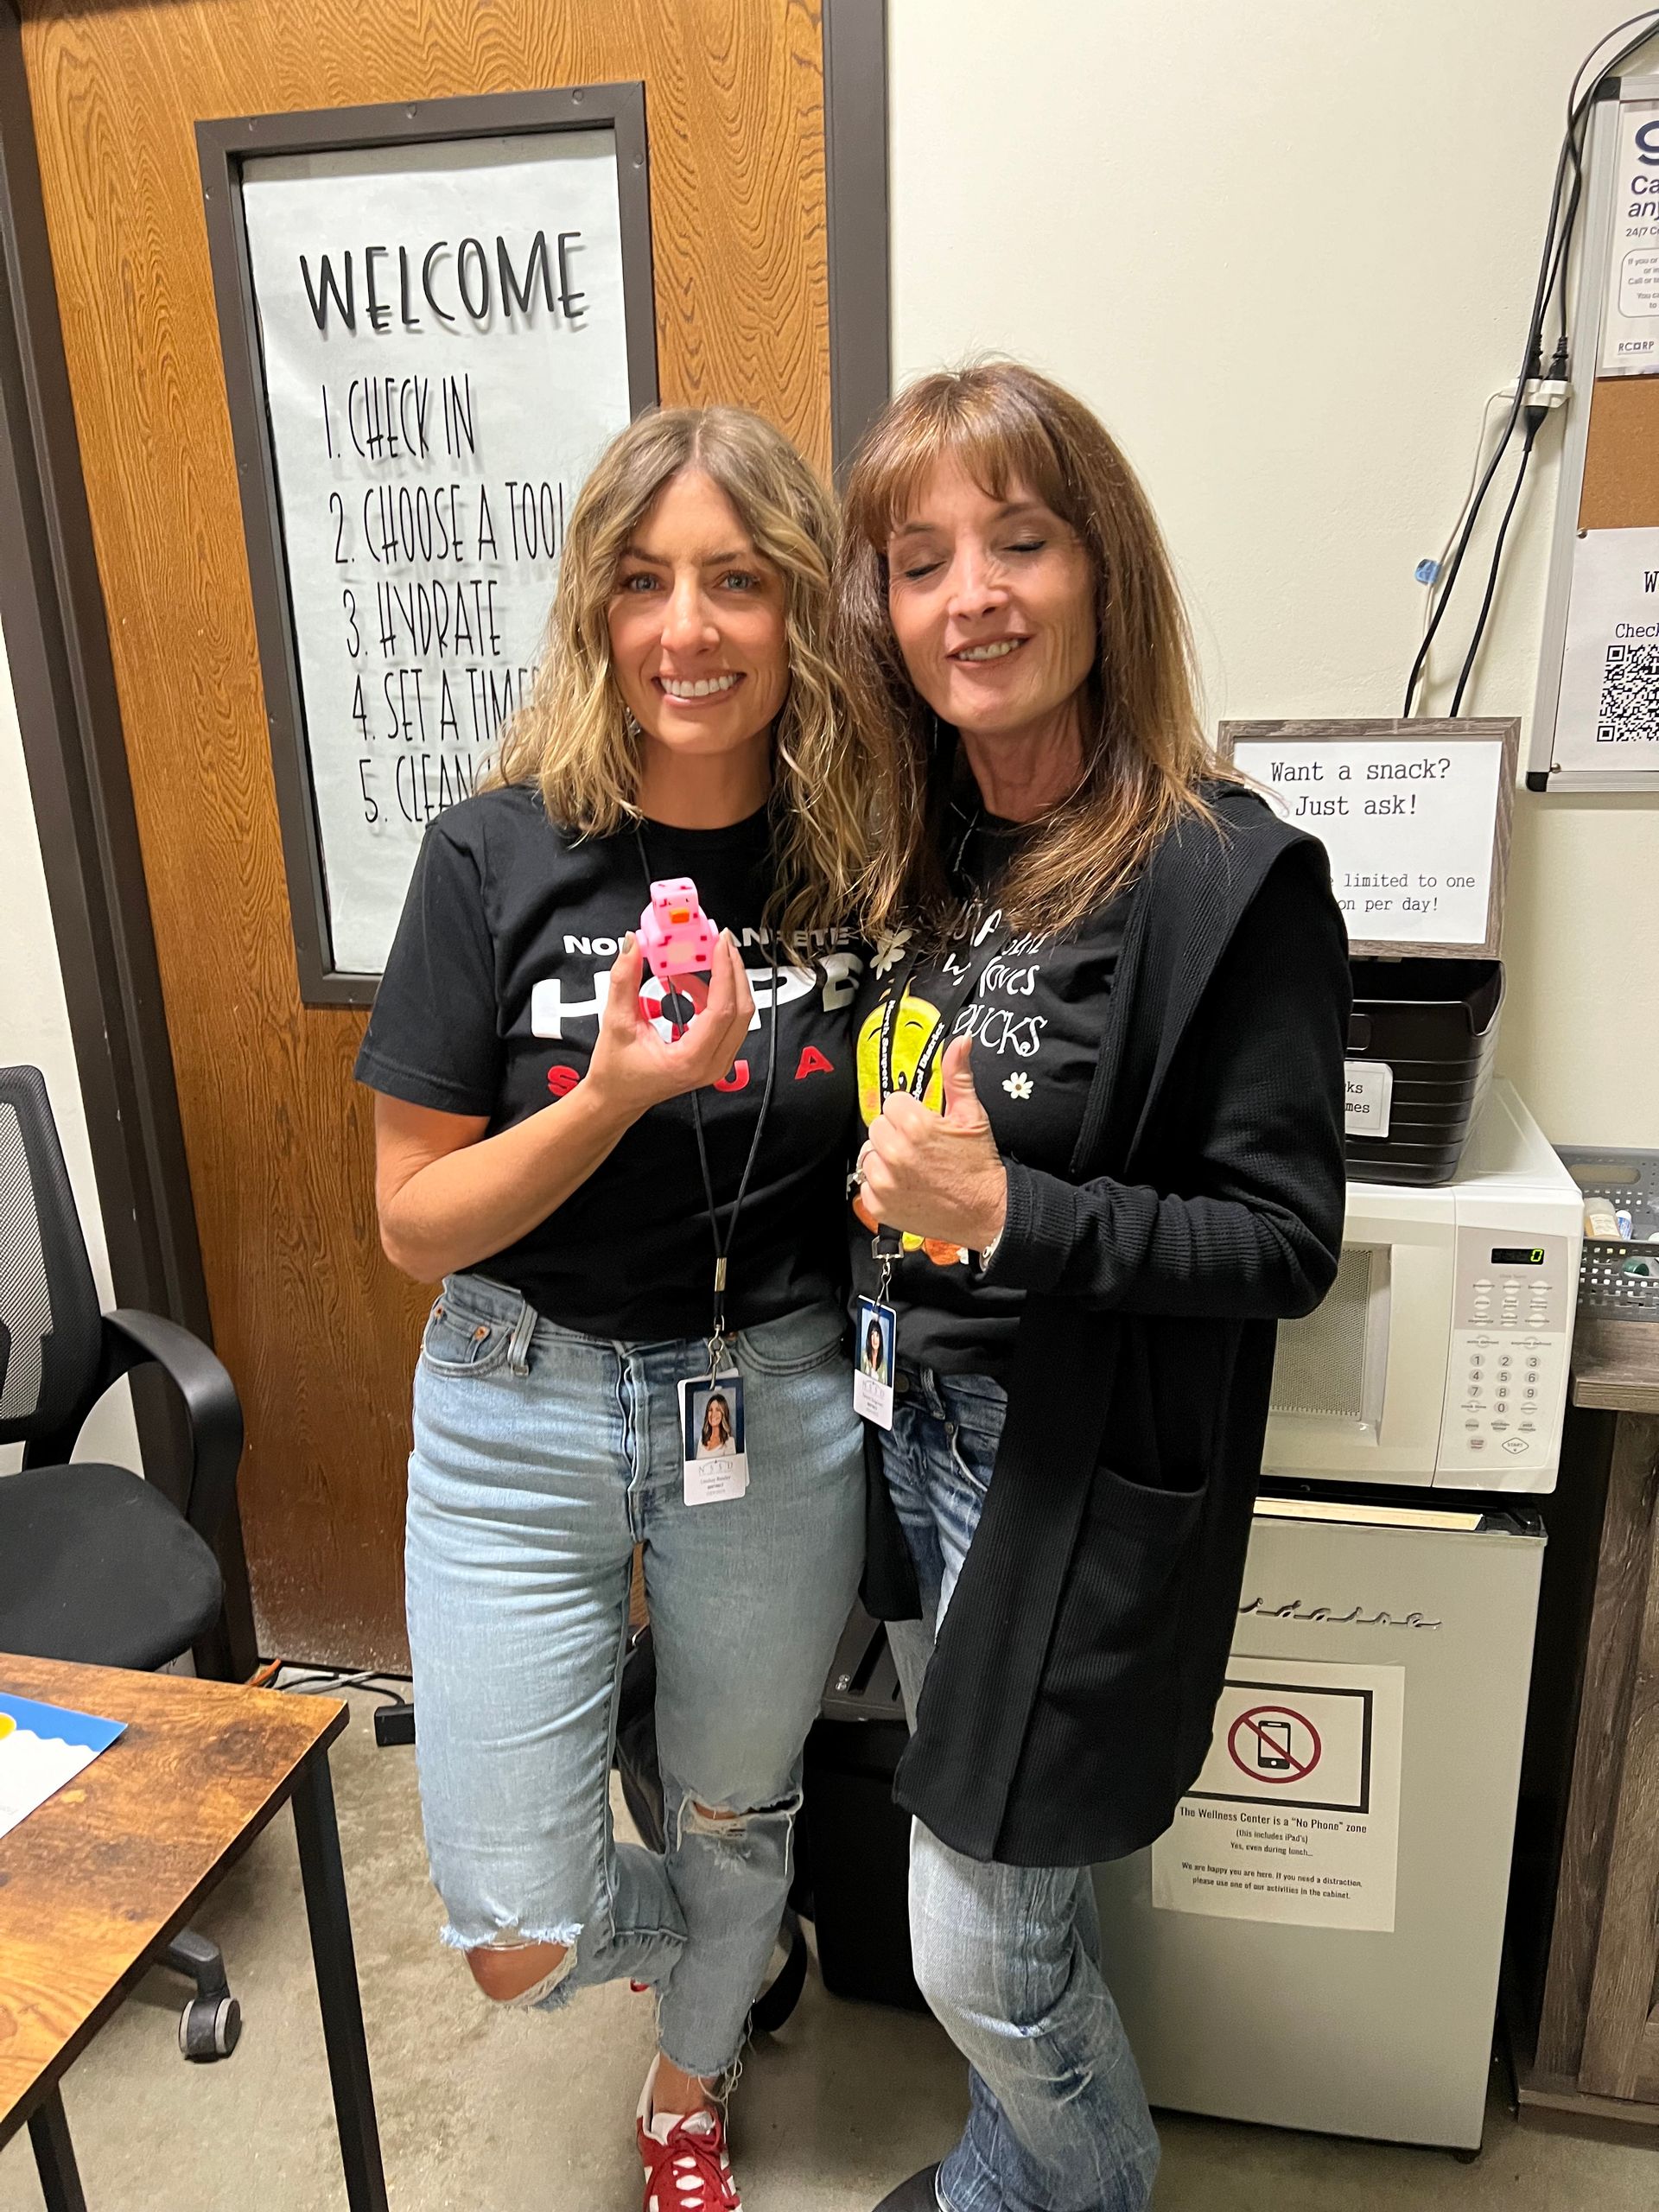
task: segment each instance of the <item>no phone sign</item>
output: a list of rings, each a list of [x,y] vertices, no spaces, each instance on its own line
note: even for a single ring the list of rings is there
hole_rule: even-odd
[[[1314,1722],[1305,1714],[1284,1707],[1263,1705],[1240,1713],[1228,1732],[1228,1752],[1234,1764],[1251,1780],[1282,1787],[1308,1779],[1321,1761],[1323,1745]]]
[[[1258,1670],[1236,1659],[1218,1702],[1211,1750],[1191,1796],[1262,1804],[1286,1804],[1318,1810],[1363,1814],[1370,1810],[1375,1730],[1374,1694],[1370,1685],[1344,1681],[1344,1669],[1334,1668],[1317,1684],[1274,1679],[1268,1667]]]

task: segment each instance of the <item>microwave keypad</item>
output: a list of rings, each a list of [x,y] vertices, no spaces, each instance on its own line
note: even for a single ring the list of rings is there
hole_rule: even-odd
[[[1442,1451],[1480,1484],[1499,1485],[1510,1467],[1517,1481],[1541,1461],[1553,1465],[1558,1449],[1560,1410],[1565,1389],[1568,1319],[1576,1297],[1576,1269],[1569,1267],[1568,1239],[1556,1234],[1529,1242],[1523,1233],[1464,1228],[1457,1246],[1456,1307]]]
[[[1554,1434],[1554,1410],[1559,1389],[1561,1346],[1556,1338],[1524,1332],[1516,1335],[1486,1332],[1461,1337],[1462,1353],[1452,1379],[1459,1391],[1453,1404],[1452,1431],[1463,1436],[1465,1450],[1484,1455],[1496,1447],[1511,1459],[1531,1453],[1534,1438]]]

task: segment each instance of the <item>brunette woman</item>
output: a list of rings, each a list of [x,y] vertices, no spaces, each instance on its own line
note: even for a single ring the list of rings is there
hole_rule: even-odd
[[[647,2208],[736,2212],[720,2102],[785,1907],[803,1741],[854,1592],[862,1548],[862,1449],[842,1336],[844,1130],[853,1096],[849,1008],[858,969],[842,925],[861,849],[861,791],[823,652],[835,528],[826,493],[785,437],[754,415],[718,409],[639,419],[601,458],[573,510],[540,676],[489,787],[430,825],[357,1068],[377,1099],[378,1199],[386,1252],[417,1280],[442,1278],[416,1374],[406,1589],[426,1838],[453,1944],[489,1998],[551,2008],[583,1986],[629,1976],[657,1991],[660,2049],[637,2119]],[[666,1858],[613,1841],[607,1784],[634,1545],[643,1544],[658,1669],[657,1727],[669,1828]],[[646,978],[634,932],[656,880],[689,878],[721,932],[707,978]],[[689,1446],[686,1391],[716,1382],[726,1445],[717,1463]],[[678,881],[665,905],[695,931],[702,920]]]
[[[699,1453],[705,1457],[722,1457],[729,1455],[735,1448],[726,1399],[717,1391],[710,1395],[705,1411],[699,1438]]]
[[[893,1630],[915,1728],[897,1787],[913,1823],[911,1923],[919,1984],[971,2068],[971,2119],[955,2149],[885,2199],[886,2212],[1140,2212],[1150,2195],[1158,2147],[1136,2069],[1100,1969],[1090,1863],[1136,1851],[1161,1832],[1202,1764],[1231,1637],[1261,1455],[1276,1319],[1309,1312],[1334,1279],[1343,1219],[1342,1058],[1350,982],[1324,850],[1218,773],[1198,729],[1183,615],[1154,516],[1116,445],[1082,403],[1028,368],[999,363],[923,378],[894,401],[867,440],[850,479],[838,589],[839,649],[863,733],[881,760],[877,951],[861,1022],[857,1279],[866,1306],[896,1309],[897,1391],[880,1452],[901,1543],[871,1558],[870,1595],[885,1612],[921,1611]]]

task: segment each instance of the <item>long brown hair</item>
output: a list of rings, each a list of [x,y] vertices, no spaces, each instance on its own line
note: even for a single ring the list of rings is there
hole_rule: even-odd
[[[1185,818],[1211,815],[1200,784],[1220,771],[1198,723],[1190,635],[1166,550],[1147,497],[1116,443],[1087,405],[1048,378],[1017,362],[995,360],[924,376],[895,397],[866,436],[849,474],[836,582],[835,647],[853,714],[874,758],[877,830],[863,899],[871,927],[918,922],[937,931],[946,927],[959,903],[943,855],[944,817],[957,768],[956,733],[938,722],[910,680],[889,619],[887,544],[919,487],[941,461],[957,461],[991,499],[1006,499],[1016,483],[1042,500],[1074,531],[1088,552],[1095,581],[1097,647],[1084,712],[1084,774],[1077,790],[1042,817],[994,891],[1009,924],[1023,932],[1071,929],[1136,875],[1162,838]]]
[[[611,442],[586,480],[570,517],[540,665],[528,700],[507,726],[496,762],[480,785],[539,784],[549,817],[587,835],[607,836],[639,819],[639,741],[613,675],[608,610],[622,556],[640,519],[671,479],[691,467],[705,473],[730,501],[760,553],[784,578],[790,688],[774,728],[772,813],[779,880],[771,917],[786,935],[846,921],[864,857],[868,779],[827,649],[831,569],[839,531],[833,501],[810,466],[780,429],[749,410],[724,406],[645,412]]]

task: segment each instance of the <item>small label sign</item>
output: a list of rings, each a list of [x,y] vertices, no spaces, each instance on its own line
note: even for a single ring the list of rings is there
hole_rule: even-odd
[[[1382,1139],[1389,1135],[1394,1070],[1388,1063],[1348,1060],[1345,1065],[1344,1133],[1350,1136]]]

